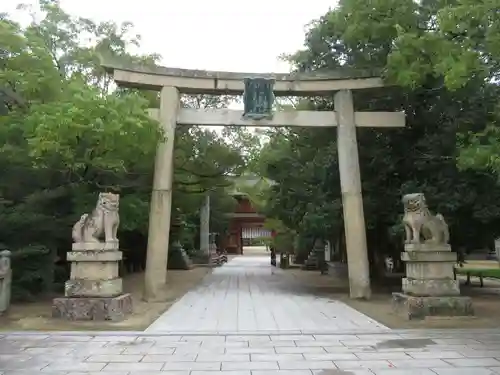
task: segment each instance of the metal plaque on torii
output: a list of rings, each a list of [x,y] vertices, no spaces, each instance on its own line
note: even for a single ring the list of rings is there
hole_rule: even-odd
[[[244,91],[243,96],[244,108],[243,119],[255,120],[272,119],[273,115],[272,109],[274,101],[274,97],[273,88],[275,81],[274,79],[260,78],[244,78]]]

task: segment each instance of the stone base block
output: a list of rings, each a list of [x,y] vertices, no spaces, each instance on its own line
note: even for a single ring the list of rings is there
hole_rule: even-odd
[[[421,262],[406,262],[406,276],[411,279],[418,279],[422,280],[427,279],[437,279],[454,278],[454,268],[455,262],[427,262],[429,263]]]
[[[302,270],[313,271],[319,270],[318,258],[316,253],[313,249],[309,254],[308,257],[304,263],[301,267]]]
[[[71,265],[70,279],[74,280],[81,279],[104,280],[111,280],[119,278],[119,262],[107,262],[103,261],[101,262],[72,262]]]
[[[401,260],[407,262],[439,263],[440,262],[452,263],[452,264],[456,263],[457,258],[457,254],[453,252],[445,251],[425,251],[427,252],[419,251],[406,251],[401,254]]]
[[[122,320],[133,311],[133,304],[131,294],[124,294],[116,297],[102,298],[73,298],[69,297],[57,298],[53,299],[52,312],[52,317],[73,321],[118,321]]]
[[[120,242],[117,241],[113,242],[91,242],[73,243],[72,246],[72,251],[76,252],[77,251],[115,251],[119,250],[119,243]]]
[[[447,244],[443,244],[423,243],[408,243],[404,245],[404,250],[407,252],[417,251],[422,252],[432,251],[433,252],[447,252],[451,251],[451,245]]]
[[[421,320],[427,317],[444,316],[473,316],[474,314],[471,298],[462,296],[450,296],[428,297],[411,296],[403,293],[393,293],[392,307],[395,312],[404,316],[410,320]]]
[[[121,295],[123,291],[122,280],[121,278],[115,278],[117,279],[105,280],[72,279],[65,282],[65,297],[113,297]]]
[[[111,250],[101,251],[95,251],[88,250],[84,251],[73,251],[67,253],[67,261],[74,262],[83,262],[87,263],[96,262],[117,262],[117,263],[123,259],[123,253],[120,251]]]
[[[402,289],[405,294],[417,296],[456,296],[460,295],[459,281],[451,278],[441,279],[415,279],[407,277],[402,279]]]

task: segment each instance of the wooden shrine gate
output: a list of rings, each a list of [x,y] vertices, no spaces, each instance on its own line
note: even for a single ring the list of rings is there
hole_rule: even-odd
[[[205,71],[157,67],[123,66],[103,63],[103,67],[112,74],[116,83],[121,86],[160,91],[160,109],[151,111],[151,115],[159,121],[167,136],[158,146],[155,164],[155,171],[151,201],[144,298],[148,300],[159,299],[166,282],[172,195],[174,136],[176,125],[237,126],[276,127],[292,126],[299,127],[337,127],[337,145],[349,274],[350,298],[369,298],[371,294],[365,223],[362,197],[356,127],[405,127],[405,116],[403,112],[354,112],[352,90],[384,87],[382,79],[370,72],[336,71],[317,73],[311,75],[263,74]],[[200,109],[180,108],[180,96],[182,94],[243,95],[245,111],[222,109]],[[274,95],[285,96],[334,96],[334,111],[294,111],[272,112]]]
[[[234,212],[226,214],[230,219],[228,235],[222,240],[222,245],[228,253],[239,254],[243,254],[244,239],[252,239],[265,236],[270,236],[270,232],[263,227],[265,216],[260,214],[256,211],[247,195],[243,193],[234,193],[233,196],[238,202]]]

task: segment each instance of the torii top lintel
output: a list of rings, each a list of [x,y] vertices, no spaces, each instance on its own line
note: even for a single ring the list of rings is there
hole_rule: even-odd
[[[278,96],[296,96],[329,95],[335,91],[346,89],[352,90],[382,87],[385,86],[378,73],[371,71],[338,70],[303,74],[253,73],[226,72],[182,69],[157,66],[152,67],[125,65],[105,62],[101,64],[107,72],[112,73],[116,83],[120,86],[151,90],[159,90],[163,87],[169,86],[178,88],[181,93],[198,94],[222,94],[241,95],[244,90],[244,79],[261,77],[275,79],[274,94]]]

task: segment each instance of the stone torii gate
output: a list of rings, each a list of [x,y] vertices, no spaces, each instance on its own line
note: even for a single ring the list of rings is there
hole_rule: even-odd
[[[159,121],[166,134],[166,140],[158,145],[155,163],[155,170],[150,212],[144,298],[148,300],[161,299],[161,292],[166,282],[172,198],[174,138],[176,125],[240,126],[273,127],[293,126],[298,127],[337,127],[339,167],[342,197],[351,298],[369,298],[371,294],[365,223],[362,197],[356,127],[405,127],[405,116],[403,112],[354,112],[352,90],[384,87],[382,79],[370,73],[347,74],[341,71],[311,75],[263,74],[189,70],[161,67],[133,67],[103,63],[104,68],[113,75],[115,81],[119,86],[160,91],[160,109],[150,111],[151,116]],[[241,111],[222,109],[196,109],[180,108],[180,94],[242,95],[247,87],[248,79],[259,80],[272,89],[271,95],[284,96],[329,96],[335,93],[334,99],[335,111],[286,111],[252,118]],[[273,99],[268,96],[264,105],[268,111]]]

